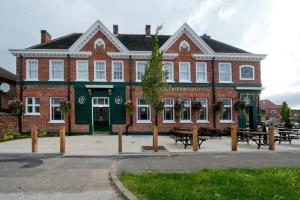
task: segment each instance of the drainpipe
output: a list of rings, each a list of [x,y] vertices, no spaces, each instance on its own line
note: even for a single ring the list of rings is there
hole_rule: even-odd
[[[213,101],[213,105],[215,105],[216,101],[215,85],[215,57],[213,57],[212,60],[212,93],[213,93],[212,97]],[[216,128],[216,113],[214,109],[214,106],[213,108],[213,127]]]
[[[132,88],[133,90],[132,85],[132,57],[133,56],[129,55],[129,88],[130,86],[129,94],[131,101],[133,101],[132,97],[133,98]],[[129,124],[126,125],[126,135],[128,135],[128,129],[131,125],[132,127],[133,121],[133,117],[134,116],[130,115],[130,119]]]
[[[20,54],[20,58],[19,71],[19,77],[20,93],[20,101],[23,102],[23,72],[22,68],[23,58],[22,54]],[[21,109],[21,113],[18,117],[19,127],[19,132],[22,133],[22,111]]]
[[[71,100],[70,97],[70,88],[71,72],[71,61],[69,53],[67,56],[67,60],[68,74],[68,91],[67,93],[69,102]],[[69,113],[68,118],[68,131],[70,135],[71,132],[71,116]],[[75,105],[75,100],[74,102],[74,107]]]

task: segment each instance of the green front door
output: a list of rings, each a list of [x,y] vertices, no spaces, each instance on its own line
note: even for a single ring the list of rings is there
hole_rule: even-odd
[[[94,132],[101,131],[108,131],[109,129],[109,121],[110,123],[109,116],[109,99],[106,97],[94,97],[93,100],[93,126]]]

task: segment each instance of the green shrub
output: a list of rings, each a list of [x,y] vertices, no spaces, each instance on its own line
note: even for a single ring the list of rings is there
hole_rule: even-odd
[[[3,137],[3,141],[13,140],[14,138],[14,136],[12,135],[6,135],[6,133]]]
[[[5,135],[7,139],[8,138],[12,137],[12,139],[18,139],[22,138],[22,136],[19,132],[13,131],[9,131],[5,133],[4,136],[5,138]]]
[[[48,135],[46,131],[42,130],[38,130],[38,137],[47,137]]]

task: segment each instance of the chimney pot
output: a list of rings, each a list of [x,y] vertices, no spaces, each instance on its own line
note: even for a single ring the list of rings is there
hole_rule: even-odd
[[[118,35],[118,25],[113,25],[113,33],[114,35]]]
[[[51,41],[51,35],[45,30],[41,30],[41,44],[47,43]]]
[[[145,33],[146,37],[151,37],[151,25],[146,25],[145,28]]]

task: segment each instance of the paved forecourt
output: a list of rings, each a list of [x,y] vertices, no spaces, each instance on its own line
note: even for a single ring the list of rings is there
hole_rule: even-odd
[[[89,155],[93,156],[102,155],[114,155],[118,154],[118,136],[114,135],[91,135],[89,136],[72,136],[66,137],[66,155]],[[152,145],[152,135],[142,135],[140,136],[123,136],[123,153],[141,153],[141,146]],[[199,152],[231,152],[231,141],[230,137],[222,137],[222,139],[216,138],[210,139],[209,137],[201,146]],[[31,153],[31,139],[24,139],[16,140],[0,143],[0,153]],[[50,137],[46,138],[38,138],[38,153],[59,153],[59,137]],[[159,136],[159,145],[163,146],[171,153],[192,152],[192,147],[188,145],[187,149],[184,149],[184,145],[178,142],[177,146],[172,138],[168,136]],[[263,146],[259,149],[257,149],[257,145],[251,140],[250,144],[242,143],[238,143],[238,152],[262,152],[269,151],[267,146]],[[300,151],[300,140],[293,140],[291,144],[285,142],[280,145],[276,142],[275,148],[277,152],[284,151]]]

